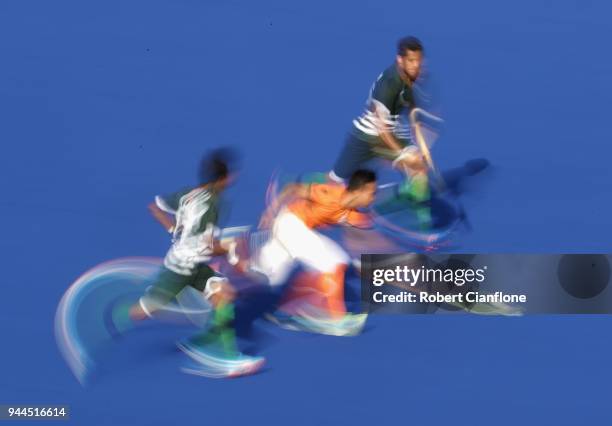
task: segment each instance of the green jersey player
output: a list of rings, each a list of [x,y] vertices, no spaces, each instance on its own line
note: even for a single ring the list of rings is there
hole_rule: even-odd
[[[416,146],[412,143],[409,113],[415,106],[415,83],[420,74],[423,57],[423,48],[421,43],[416,37],[404,37],[398,43],[395,63],[381,73],[371,88],[364,113],[353,121],[353,125],[342,151],[329,175],[330,179],[341,182],[347,179],[356,170],[362,167],[365,162],[377,157],[385,158],[393,162],[394,166],[402,170],[410,177],[411,185],[410,194],[419,201],[428,199],[427,168]]]
[[[173,237],[173,243],[164,260],[164,264],[156,282],[130,310],[129,315],[132,320],[137,321],[156,316],[155,312],[165,307],[187,286],[195,287],[214,308],[210,327],[179,346],[187,355],[203,364],[212,362],[217,371],[210,371],[211,365],[205,366],[214,377],[233,376],[252,373],[260,368],[264,358],[243,356],[238,352],[232,323],[234,315],[233,301],[235,296],[235,290],[226,278],[216,273],[208,264],[212,257],[227,254],[228,250],[215,238],[219,234],[217,226],[220,195],[233,179],[228,164],[228,151],[217,150],[203,160],[201,167],[201,185],[166,196],[157,196],[149,208],[152,214]],[[197,368],[193,372],[200,374]]]

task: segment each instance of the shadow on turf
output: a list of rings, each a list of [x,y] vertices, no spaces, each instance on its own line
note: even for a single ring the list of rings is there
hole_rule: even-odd
[[[465,191],[465,184],[467,179],[474,177],[490,168],[490,162],[484,158],[477,158],[466,161],[462,166],[446,170],[441,173],[446,189],[456,195],[458,195]]]

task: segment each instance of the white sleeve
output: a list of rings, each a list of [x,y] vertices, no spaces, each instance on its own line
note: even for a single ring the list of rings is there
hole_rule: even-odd
[[[158,208],[167,213],[175,215],[176,214],[176,210],[172,209],[161,196],[157,195],[156,197],[155,195],[155,202]]]

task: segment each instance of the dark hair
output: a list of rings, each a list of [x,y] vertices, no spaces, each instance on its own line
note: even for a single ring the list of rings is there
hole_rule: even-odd
[[[418,38],[411,36],[407,36],[400,39],[397,44],[397,54],[401,56],[405,56],[407,50],[414,51],[418,51],[423,52],[423,46],[421,42]]]
[[[213,150],[204,155],[200,163],[199,172],[199,176],[200,184],[214,183],[229,176],[234,170],[237,159],[236,153],[231,148],[219,148],[214,150]]]
[[[348,183],[347,190],[352,191],[360,189],[365,185],[369,183],[376,182],[376,174],[372,170],[361,169],[354,172],[351,176]]]

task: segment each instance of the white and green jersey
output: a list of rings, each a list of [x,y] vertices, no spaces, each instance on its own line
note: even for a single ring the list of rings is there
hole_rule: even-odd
[[[173,236],[173,243],[164,260],[164,265],[169,269],[179,274],[190,275],[194,272],[198,264],[209,261],[212,255],[214,238],[218,233],[217,222],[219,214],[219,198],[215,193],[206,188],[199,187],[191,190],[185,190],[166,196],[157,196],[155,200],[158,207],[164,211],[175,215],[176,224]]]
[[[415,105],[412,89],[401,79],[395,63],[380,74],[371,88],[364,113],[353,121],[355,137],[370,142],[377,142],[379,133],[375,124],[377,117],[374,112],[375,108],[382,113],[383,123],[396,138],[406,142],[410,141],[411,137],[410,124],[408,118],[408,113]]]

